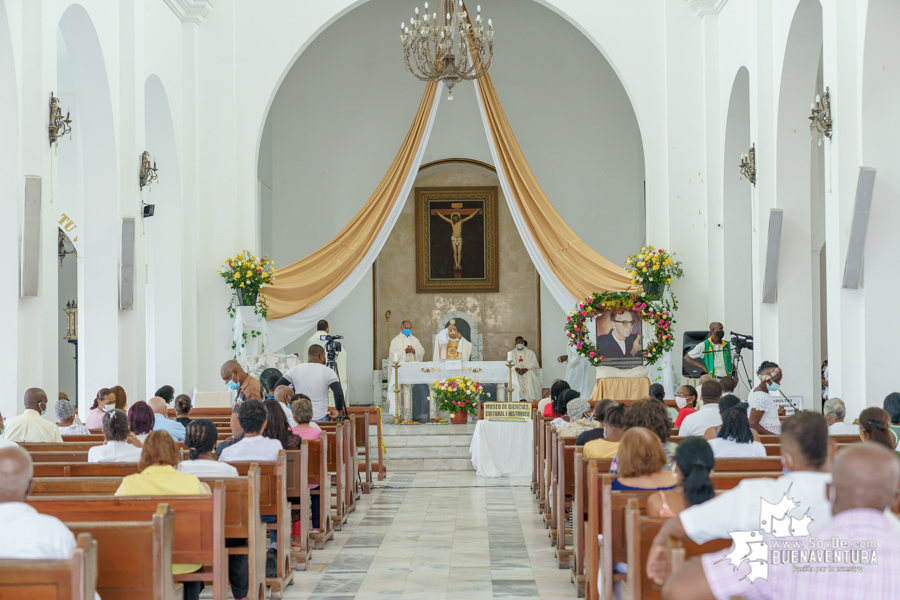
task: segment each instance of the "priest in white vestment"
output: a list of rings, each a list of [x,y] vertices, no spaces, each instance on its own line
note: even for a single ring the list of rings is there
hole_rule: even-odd
[[[389,359],[392,363],[396,356],[400,355],[399,362],[420,362],[424,360],[424,349],[417,338],[412,335],[412,323],[408,320],[403,322],[402,327],[402,333],[398,334],[391,342],[389,352]]]
[[[340,381],[344,394],[345,405],[349,406],[349,391],[346,350],[343,346],[341,352],[337,353],[335,360]],[[305,360],[308,355],[309,346],[318,345],[325,348],[327,342],[321,339],[321,336],[329,334],[329,326],[327,320],[320,320],[317,324],[317,331],[307,341],[301,358]],[[329,406],[334,406],[333,396],[329,389]]]
[[[513,367],[517,374],[518,378],[518,382],[519,398],[514,398],[514,400],[524,399],[530,401],[538,401],[541,399],[542,387],[536,372],[540,367],[535,353],[527,348],[527,341],[520,336],[515,339],[515,348],[513,352]]]
[[[468,361],[471,353],[472,347],[471,343],[460,334],[457,328],[455,319],[451,319],[446,328],[439,333],[435,338],[433,356],[433,361],[444,360],[459,360]]]
[[[590,364],[587,359],[579,354],[576,347],[571,345],[567,345],[567,354],[559,357],[558,362],[566,362],[566,370],[562,379],[568,383],[570,387],[580,393],[581,398],[590,399],[596,381],[596,371]]]

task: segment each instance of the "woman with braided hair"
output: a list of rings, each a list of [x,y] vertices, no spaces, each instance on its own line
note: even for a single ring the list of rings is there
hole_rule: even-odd
[[[678,483],[673,491],[658,491],[647,498],[647,516],[653,518],[670,518],[675,516],[687,507],[703,503],[714,497],[714,486],[709,477],[715,466],[715,460],[712,449],[707,441],[699,437],[688,437],[680,443],[675,454],[675,464],[671,474]]]
[[[213,451],[217,443],[217,430],[214,424],[207,420],[193,420],[186,429],[184,445],[188,452],[189,460],[182,461],[178,466],[179,471],[195,475],[199,477],[238,477],[238,470],[230,464],[218,462],[217,458]]]

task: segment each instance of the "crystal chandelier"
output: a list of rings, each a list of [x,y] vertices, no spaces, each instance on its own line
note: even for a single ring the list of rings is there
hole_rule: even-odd
[[[400,36],[404,52],[404,59],[407,70],[420,80],[430,82],[442,81],[449,87],[448,99],[452,100],[452,87],[461,81],[477,79],[486,73],[490,67],[492,56],[493,30],[490,18],[485,30],[479,7],[474,22],[469,19],[462,0],[438,0],[438,10],[429,16],[427,1],[424,5],[424,14],[419,15],[419,8],[415,7],[415,15],[408,24],[402,23]]]

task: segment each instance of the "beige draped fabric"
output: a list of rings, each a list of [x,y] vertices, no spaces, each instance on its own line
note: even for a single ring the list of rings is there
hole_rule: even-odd
[[[624,269],[599,254],[578,238],[552,205],[542,190],[527,162],[508,123],[489,74],[485,74],[476,82],[479,87],[484,113],[493,139],[500,168],[507,181],[518,210],[538,249],[561,284],[578,300],[589,297],[593,292],[616,292],[627,291],[631,286],[631,279]],[[587,204],[583,210],[593,210]]]
[[[276,271],[274,284],[263,289],[268,306],[268,321],[293,315],[310,307],[330,293],[350,275],[363,259],[383,229],[396,202],[403,201],[399,196],[416,159],[416,155],[426,131],[438,85],[430,82],[426,88],[417,113],[404,141],[388,170],[374,192],[355,216],[330,242],[309,256]]]

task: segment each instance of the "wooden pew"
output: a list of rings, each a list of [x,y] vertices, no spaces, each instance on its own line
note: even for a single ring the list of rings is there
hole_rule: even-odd
[[[360,484],[361,491],[366,494],[370,493],[373,480],[373,475],[371,451],[371,440],[370,429],[373,419],[378,419],[380,411],[373,407],[347,407],[348,413],[357,416],[356,439],[357,456],[361,453],[362,459],[357,466],[360,473],[365,473],[364,479]],[[380,422],[379,424],[379,447],[378,451],[379,459],[379,468],[381,463],[380,432]]]
[[[573,523],[573,542],[572,581],[576,586],[577,596],[580,598],[585,596],[585,562],[587,515],[589,500],[589,492],[587,484],[588,476],[588,462],[594,464],[599,474],[608,473],[612,460],[604,460],[586,461],[583,457],[583,447],[576,447],[574,458],[574,480]]]
[[[292,511],[299,510],[301,526],[301,548],[296,548],[291,544],[291,555],[295,562],[295,570],[302,571],[306,570],[311,551],[309,546],[311,525],[310,518],[310,497],[308,483],[308,462],[309,442],[304,439],[300,449],[286,451],[286,493]]]
[[[71,559],[58,560],[38,559],[0,559],[0,598],[39,600],[93,600],[96,587],[98,563],[98,543],[91,538],[90,534],[82,533],[77,536],[76,546]]]
[[[546,425],[546,465],[547,481],[546,485],[547,489],[547,498],[544,511],[545,525],[548,529],[548,534],[553,547],[556,543],[556,523],[554,518],[555,514],[554,508],[555,488],[557,483],[558,455],[558,451],[556,441],[556,431],[548,422]]]
[[[341,431],[339,438],[340,444],[341,464],[343,468],[341,472],[341,489],[343,493],[343,518],[342,523],[346,521],[346,517],[356,508],[354,486],[357,480],[358,469],[354,460],[352,451],[354,436],[350,420],[319,422],[321,429],[334,432]]]
[[[328,472],[327,453],[327,443],[328,432],[323,431],[320,440],[308,441],[308,484],[319,484],[318,488],[310,489],[308,493],[319,497],[320,517],[320,528],[312,531],[313,549],[323,549],[326,542],[334,537],[334,530],[329,507],[331,496],[331,478]]]
[[[572,547],[566,547],[566,533],[573,533],[573,545],[574,543],[574,530],[567,530],[566,526],[567,520],[566,508],[574,508],[573,496],[575,491],[574,482],[574,469],[575,437],[557,437],[558,470],[556,491],[554,497],[554,511],[557,531],[556,544],[556,555],[558,559],[558,565],[560,569],[567,569],[570,565],[570,558],[573,553]]]
[[[217,600],[225,600],[227,596],[227,578],[224,517],[225,519],[225,490],[223,482],[217,481],[212,495],[204,496],[112,497],[92,496],[70,497],[52,496],[28,498],[27,503],[40,513],[53,515],[65,522],[89,522],[101,514],[106,522],[118,522],[151,521],[160,504],[165,504],[174,511],[175,533],[171,558],[172,563],[204,564],[198,572],[173,576],[176,582],[205,581],[213,587],[213,597]]]
[[[537,409],[533,406],[531,413],[533,433],[532,434],[533,443],[532,448],[532,475],[531,488],[532,492],[537,498],[538,494],[539,476],[540,435],[539,437],[540,427]]]
[[[322,427],[323,434],[327,432],[328,436],[322,436],[326,441],[327,452],[326,456],[328,473],[331,475],[333,484],[332,489],[335,504],[331,505],[331,498],[321,498],[320,512],[329,512],[334,508],[333,530],[340,531],[348,518],[348,512],[346,506],[346,496],[344,483],[345,471],[343,463],[343,428],[337,427]]]

